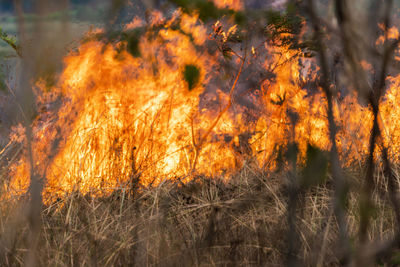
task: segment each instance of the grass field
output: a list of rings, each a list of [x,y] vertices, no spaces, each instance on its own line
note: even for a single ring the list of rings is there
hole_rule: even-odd
[[[230,266],[283,266],[287,258],[287,249],[293,241],[298,245],[298,256],[306,266],[339,266],[338,252],[340,248],[337,242],[338,230],[332,211],[331,197],[333,193],[331,181],[307,190],[298,195],[296,215],[296,228],[298,240],[290,239],[288,228],[288,172],[266,174],[259,170],[244,167],[242,171],[233,176],[228,182],[224,182],[218,177],[197,177],[191,182],[184,185],[177,182],[166,182],[154,188],[135,188],[131,191],[125,190],[118,190],[108,197],[93,198],[74,192],[58,202],[43,207],[41,214],[43,223],[37,252],[40,266]],[[10,266],[23,265],[25,252],[28,247],[28,229],[22,215],[26,212],[24,200],[17,202],[0,202],[3,214],[0,218],[0,264]],[[376,204],[369,231],[369,238],[377,240],[385,240],[392,235],[395,228],[394,214],[390,210],[384,190],[374,193],[374,200]],[[359,217],[358,192],[356,187],[351,186],[351,191],[347,207],[349,232],[354,243],[354,250],[358,249],[356,245]],[[381,266],[398,266],[400,251],[387,258],[383,256],[375,263]],[[350,182],[355,184],[360,182],[360,176],[353,171],[346,174]],[[378,179],[382,174],[377,172],[376,181],[380,188],[385,188],[385,182]],[[371,260],[367,256],[370,248],[366,248],[362,259]]]

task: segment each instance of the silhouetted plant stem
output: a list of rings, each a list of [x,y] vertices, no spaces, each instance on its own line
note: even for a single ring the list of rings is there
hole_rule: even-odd
[[[26,266],[38,266],[38,260],[36,254],[38,246],[42,223],[41,219],[42,201],[42,194],[43,186],[41,178],[36,169],[35,163],[36,161],[33,150],[33,139],[32,122],[36,113],[35,108],[35,97],[33,92],[31,83],[35,76],[37,60],[36,54],[39,44],[35,44],[32,48],[27,46],[27,38],[24,25],[22,2],[19,0],[15,1],[20,39],[22,46],[22,69],[20,73],[20,83],[16,95],[16,99],[18,103],[22,108],[21,114],[22,118],[22,123],[25,129],[26,146],[30,183],[28,192],[30,196],[27,217],[29,225],[28,248],[25,263]],[[34,34],[39,37],[42,29],[40,16],[34,25]],[[45,4],[45,0],[38,0],[36,8],[37,13],[40,14]]]
[[[287,256],[287,266],[299,266],[300,262],[297,254],[298,254],[300,243],[299,237],[297,229],[298,225],[297,215],[298,209],[301,209],[302,195],[302,189],[299,183],[299,178],[297,174],[297,145],[293,143],[289,145],[287,154],[291,169],[288,174],[289,177],[288,190],[287,219],[288,223],[287,240],[286,240],[288,248],[286,258]]]
[[[390,198],[395,214],[398,226],[400,221],[400,209],[395,192],[396,192],[396,183],[388,155],[388,150],[385,144],[379,122],[379,104],[384,92],[389,67],[394,51],[398,46],[400,39],[395,40],[391,43],[388,43],[388,36],[391,23],[392,0],[386,1],[384,20],[385,48],[380,65],[380,70],[377,79],[372,87],[368,86],[368,82],[356,82],[359,80],[363,81],[364,73],[360,73],[359,67],[357,67],[357,56],[359,52],[352,45],[353,41],[349,34],[349,17],[347,13],[346,0],[336,0],[336,11],[337,17],[342,34],[341,34],[344,51],[348,61],[353,71],[355,84],[357,91],[363,93],[362,96],[367,96],[368,103],[372,110],[373,120],[373,124],[370,137],[367,160],[367,170],[365,176],[365,183],[361,194],[359,238],[362,244],[367,243],[368,230],[371,214],[371,209],[373,208],[372,195],[375,185],[374,181],[375,163],[374,159],[377,143],[380,137],[382,141],[382,158],[384,166],[385,174],[388,180]],[[396,229],[396,236],[391,244],[398,244],[399,229]],[[370,11],[375,13],[375,10]]]
[[[334,211],[338,224],[340,249],[343,250],[339,253],[342,263],[348,262],[350,254],[350,247],[347,229],[347,223],[344,204],[345,205],[347,192],[346,185],[340,164],[336,142],[337,128],[334,117],[333,108],[333,94],[331,88],[331,82],[329,78],[329,69],[327,57],[323,42],[323,34],[315,9],[313,0],[308,0],[308,8],[314,30],[317,49],[318,49],[320,65],[322,74],[321,79],[321,86],[327,100],[327,111],[329,134],[329,139],[331,144],[330,153],[331,170],[335,188],[333,201]]]

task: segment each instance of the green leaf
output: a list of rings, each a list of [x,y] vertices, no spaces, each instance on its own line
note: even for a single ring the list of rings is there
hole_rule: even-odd
[[[0,28],[0,40],[2,40],[8,44],[9,46],[13,48],[18,55],[22,55],[20,53],[20,49],[19,45],[18,45],[16,40],[12,37],[10,37],[7,33],[3,31],[1,27]]]
[[[236,22],[241,22],[237,24],[243,23],[244,16],[235,11],[231,9],[218,8],[212,1],[208,0],[169,0],[174,3],[178,6],[182,8],[182,11],[188,14],[192,14],[196,11],[199,15],[200,20],[205,21],[212,19],[218,19],[225,15],[234,16]]]
[[[123,33],[122,40],[126,40],[127,44],[126,48],[129,53],[134,57],[140,57],[141,55],[140,46],[140,39],[145,32],[144,28],[137,28],[133,30],[126,33]]]
[[[400,252],[396,252],[392,257],[390,261],[393,267],[394,266],[399,266],[400,264]]]
[[[3,78],[1,74],[0,79],[0,91],[3,92],[7,92],[7,88],[5,83],[4,80],[4,76]]]
[[[186,65],[183,73],[185,81],[188,83],[188,87],[189,91],[193,90],[196,87],[200,80],[200,70],[197,66],[193,65]]]
[[[241,26],[243,26],[247,21],[246,15],[242,12],[241,11],[237,11],[234,13],[234,17],[235,23]]]
[[[199,13],[199,18],[204,21],[208,20],[209,19],[215,19],[219,18],[222,14],[219,9],[215,6],[213,2],[207,1],[198,1],[197,4],[198,11]]]
[[[286,12],[281,13],[277,11],[267,11],[265,15],[267,19],[267,25],[265,33],[271,42],[275,45],[286,46],[294,50],[301,50],[305,54],[310,55],[309,50],[313,50],[311,49],[312,43],[306,43],[302,42],[301,37],[301,33],[304,26],[304,18],[297,13],[297,9],[292,3],[287,6]]]
[[[299,151],[298,145],[295,143],[291,143],[287,145],[287,149],[285,155],[285,157],[289,163],[296,163]]]
[[[141,55],[140,49],[139,46],[139,38],[136,37],[138,36],[131,36],[129,39],[128,37],[127,50],[132,56],[136,57],[140,57]]]
[[[316,186],[323,183],[327,179],[328,161],[328,157],[325,151],[323,151],[318,148],[308,144],[306,156],[306,161],[305,165],[302,170],[302,185],[306,187]]]

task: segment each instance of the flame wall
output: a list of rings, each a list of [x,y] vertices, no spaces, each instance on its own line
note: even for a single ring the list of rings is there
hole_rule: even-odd
[[[38,82],[39,106],[44,107],[34,126],[35,132],[34,148],[36,163],[35,169],[46,181],[46,193],[55,196],[74,190],[85,192],[110,191],[138,179],[145,185],[158,184],[166,179],[187,179],[192,172],[207,175],[230,174],[247,163],[259,168],[274,168],[277,150],[293,140],[299,144],[300,152],[304,156],[308,142],[325,150],[330,149],[326,113],[326,99],[318,88],[312,93],[304,88],[305,80],[311,76],[302,75],[304,60],[297,57],[295,52],[284,47],[277,48],[265,46],[271,56],[266,59],[264,68],[272,67],[276,78],[265,81],[259,89],[258,97],[262,112],[254,121],[245,121],[239,108],[220,113],[230,98],[223,90],[219,91],[218,104],[199,109],[199,104],[211,79],[219,75],[217,57],[200,51],[194,47],[204,45],[208,37],[206,27],[193,18],[182,15],[180,25],[183,30],[191,33],[194,40],[176,29],[168,28],[161,30],[156,38],[141,38],[140,45],[141,57],[135,57],[124,51],[116,52],[115,45],[94,41],[85,42],[78,50],[65,58],[65,68],[56,87],[49,90]],[[372,115],[368,108],[358,104],[356,95],[350,94],[335,103],[335,114],[339,130],[337,141],[341,156],[348,162],[361,162],[366,154],[370,129],[372,124]],[[400,111],[397,104],[400,96],[397,89],[400,82],[399,77],[389,77],[390,86],[381,105],[381,122],[384,127],[384,139],[396,161],[400,143],[398,132]],[[28,166],[23,156],[20,161],[11,167],[12,178],[7,190],[14,192],[26,191],[29,183]],[[200,81],[193,90],[189,90],[182,70],[188,65],[196,65],[200,70]],[[297,114],[296,124],[293,130],[291,114]],[[218,114],[222,116],[214,127]]]

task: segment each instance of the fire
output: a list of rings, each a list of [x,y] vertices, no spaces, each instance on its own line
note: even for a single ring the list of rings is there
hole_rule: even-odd
[[[198,100],[211,74],[215,64],[212,56],[198,53],[188,36],[172,29],[166,29],[158,32],[164,43],[160,46],[160,39],[150,41],[146,38],[142,38],[141,46],[142,56],[137,58],[126,52],[117,53],[112,45],[105,45],[99,41],[93,41],[83,44],[77,53],[72,54],[65,59],[65,69],[60,79],[59,85],[48,93],[41,89],[43,103],[50,103],[57,94],[63,98],[62,108],[55,114],[45,114],[55,123],[46,128],[38,124],[35,143],[35,158],[41,159],[50,158],[51,151],[46,150],[45,145],[58,142],[60,148],[51,160],[49,165],[44,166],[42,161],[38,161],[36,168],[46,176],[46,191],[55,195],[76,190],[87,192],[101,188],[105,191],[124,186],[137,177],[144,184],[156,184],[167,178],[182,177],[190,172],[195,162],[208,174],[217,173],[223,169],[233,169],[233,156],[229,159],[230,150],[221,144],[213,145],[223,133],[232,131],[234,127],[228,116],[224,116],[224,121],[214,128],[206,143],[197,148],[196,144],[204,135],[204,129],[208,129],[214,121],[212,112],[198,111]],[[197,19],[182,15],[180,28],[192,33],[195,45],[202,45],[207,39],[206,28],[198,23]],[[27,166],[23,158],[13,169],[13,180],[10,188],[14,190],[26,190],[29,183]],[[187,65],[196,66],[200,71],[200,80],[194,89],[188,90],[188,86],[182,74]],[[66,136],[61,140],[56,140],[61,136]],[[219,151],[214,150],[220,145]]]
[[[241,0],[214,0],[214,4],[215,3],[217,7],[222,8],[230,8],[235,10],[239,10],[243,8],[243,5]]]
[[[171,26],[160,30],[156,38],[140,37],[140,57],[135,57],[125,51],[117,51],[118,44],[105,44],[101,41],[89,41],[65,58],[65,68],[56,87],[47,90],[39,81],[37,85],[39,106],[47,107],[59,105],[59,109],[50,108],[43,110],[35,123],[34,156],[37,160],[35,169],[46,180],[45,195],[52,197],[76,190],[86,193],[109,192],[116,188],[126,187],[137,180],[144,185],[156,185],[167,179],[189,179],[192,173],[208,175],[228,174],[249,163],[259,168],[273,169],[276,165],[277,150],[291,142],[296,142],[300,150],[300,157],[304,157],[308,143],[327,151],[330,147],[326,109],[326,99],[321,89],[306,89],[307,82],[314,79],[317,72],[303,67],[312,64],[313,59],[302,59],[297,52],[285,47],[264,46],[269,52],[264,67],[275,75],[274,79],[265,80],[259,89],[258,99],[263,113],[250,122],[243,118],[240,105],[223,112],[232,100],[226,91],[219,88],[215,94],[208,94],[207,87],[218,74],[217,56],[195,48],[204,45],[208,37],[206,26],[198,22],[197,18],[181,14],[173,17],[167,25],[179,22],[181,31]],[[359,104],[354,92],[335,101],[334,111],[339,131],[337,140],[340,153],[347,163],[362,161],[368,150],[368,140],[372,122],[372,115],[368,107]],[[381,105],[381,123],[384,127],[384,141],[397,161],[400,148],[400,137],[396,130],[399,126],[400,109],[398,105],[400,94],[397,89],[400,85],[400,77],[389,77],[390,86]],[[29,169],[23,156],[20,161],[11,167],[12,179],[7,189],[12,192],[25,192],[29,184]],[[191,89],[183,74],[188,66],[199,70],[199,79]],[[237,9],[241,7],[241,1],[217,1],[218,5]],[[15,138],[22,138],[21,129],[15,129]],[[129,27],[135,27],[144,23],[136,19]],[[251,56],[258,56],[253,46]],[[208,99],[208,105],[200,105]]]
[[[257,142],[257,151],[263,151],[259,156],[259,162],[271,161],[276,151],[277,147],[284,146],[290,141],[298,143],[301,152],[304,154],[308,143],[309,143],[327,150],[329,145],[325,107],[323,95],[319,92],[313,95],[308,95],[307,91],[300,86],[304,82],[304,78],[300,73],[299,65],[293,62],[294,53],[285,48],[281,48],[281,51],[271,50],[272,58],[266,62],[266,68],[273,68],[276,75],[275,82],[271,84],[268,80],[263,86],[263,95],[265,110],[265,115],[257,122],[257,135],[253,137]],[[289,112],[296,114],[296,125],[294,131],[291,129],[294,122],[290,117]],[[284,62],[292,62],[289,64]]]

